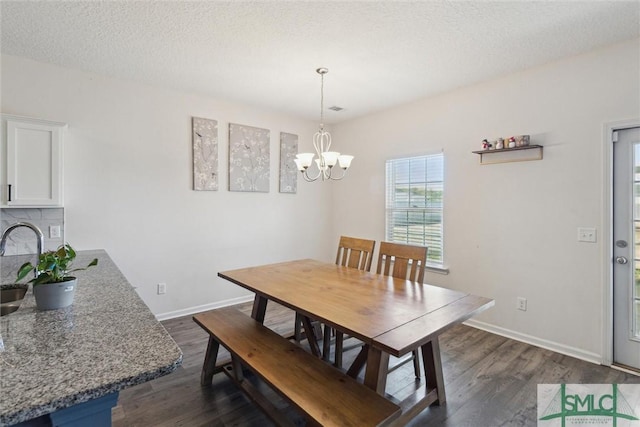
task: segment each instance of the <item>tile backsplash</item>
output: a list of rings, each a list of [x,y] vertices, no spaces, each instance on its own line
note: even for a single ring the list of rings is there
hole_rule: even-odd
[[[53,250],[60,246],[64,241],[64,208],[2,208],[0,211],[0,227],[2,231],[16,222],[28,222],[38,227],[43,232],[44,238],[44,251],[49,250]],[[35,254],[37,247],[35,235],[33,231],[25,227],[21,227],[11,232],[7,240],[5,250],[5,255]],[[60,237],[50,238],[50,226],[60,226]]]

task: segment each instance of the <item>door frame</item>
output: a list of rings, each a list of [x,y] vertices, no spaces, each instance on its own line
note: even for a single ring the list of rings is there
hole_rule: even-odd
[[[602,364],[608,366],[613,364],[614,343],[613,300],[613,247],[612,243],[613,233],[613,132],[634,127],[640,127],[640,118],[604,123],[603,145],[602,149],[603,169],[602,205],[603,211],[601,228],[602,241],[601,241],[603,269],[603,340]]]

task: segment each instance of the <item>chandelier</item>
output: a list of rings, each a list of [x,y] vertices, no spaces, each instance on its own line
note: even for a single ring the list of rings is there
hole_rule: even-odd
[[[314,133],[313,144],[316,153],[303,153],[297,154],[294,160],[298,169],[306,181],[311,182],[319,179],[323,180],[340,180],[344,177],[354,157],[350,155],[342,155],[338,152],[333,151],[329,151],[331,144],[331,136],[328,132],[324,130],[324,75],[328,73],[328,68],[318,68],[316,71],[321,77],[320,127],[318,132]],[[314,177],[309,174],[309,168],[312,164],[317,154],[315,161],[318,171]],[[334,176],[334,168],[337,163],[342,170],[341,176]]]

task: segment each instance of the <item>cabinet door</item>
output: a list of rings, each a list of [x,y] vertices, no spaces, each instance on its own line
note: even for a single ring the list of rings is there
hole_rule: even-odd
[[[6,204],[10,206],[62,206],[62,134],[65,126],[19,121],[7,120],[7,158],[6,169],[7,173]]]

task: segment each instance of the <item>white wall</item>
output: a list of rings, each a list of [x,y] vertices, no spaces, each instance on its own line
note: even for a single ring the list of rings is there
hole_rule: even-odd
[[[494,298],[497,306],[477,318],[492,327],[566,346],[588,358],[602,355],[603,241],[593,244],[576,242],[577,226],[596,226],[601,233],[603,224],[602,151],[604,122],[640,117],[639,39],[428,99],[336,126],[332,134],[342,151],[357,156],[347,178],[339,183],[310,184],[300,181],[297,196],[277,193],[278,137],[280,130],[300,135],[301,151],[306,149],[317,124],[247,107],[2,55],[2,112],[69,122],[69,137],[65,147],[65,203],[67,240],[79,249],[105,248],[156,314],[164,314],[244,296],[248,293],[215,277],[218,270],[302,257],[331,260],[338,235],[347,234],[384,240],[384,161],[389,158],[444,150],[446,166],[445,258],[452,272],[447,276],[428,274],[425,281]],[[267,194],[231,193],[226,190],[227,126],[229,121],[271,129],[271,192]],[[190,116],[208,117],[219,120],[221,189],[217,192],[192,192]],[[530,133],[533,142],[545,145],[545,158],[541,161],[480,166],[474,153],[483,138]],[[526,313],[514,309],[517,295],[529,299]],[[168,283],[168,295],[155,296],[157,282]]]
[[[577,227],[597,227],[601,233],[603,224],[603,124],[607,122],[640,117],[640,39],[590,53],[396,108],[336,126],[333,133],[334,140],[355,157],[350,174],[334,192],[334,236],[345,233],[384,240],[384,164],[386,159],[445,150],[445,262],[452,272],[447,276],[428,273],[424,281],[496,299],[496,306],[477,318],[497,330],[541,342],[548,341],[556,347],[568,346],[569,352],[597,360],[602,353],[603,293],[603,249],[609,242],[577,243]],[[533,143],[544,145],[544,160],[481,166],[477,155],[470,152],[479,149],[482,139],[530,133]],[[528,311],[516,310],[516,296],[528,298]]]
[[[64,122],[69,124],[64,157],[65,188],[66,240],[77,249],[105,248],[154,313],[161,315],[249,295],[246,291],[217,277],[217,271],[305,257],[331,260],[335,243],[325,235],[330,226],[330,187],[298,181],[298,194],[279,194],[278,189],[279,154],[279,132],[299,134],[300,151],[309,151],[311,139],[318,124],[240,105],[39,63],[21,58],[2,55],[2,112]],[[228,192],[228,122],[271,129],[271,180],[269,193]],[[215,192],[192,192],[191,116],[217,119],[219,126],[220,191]],[[158,282],[167,282],[167,295],[155,295]]]

